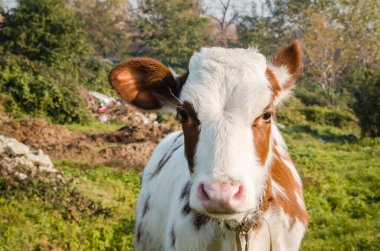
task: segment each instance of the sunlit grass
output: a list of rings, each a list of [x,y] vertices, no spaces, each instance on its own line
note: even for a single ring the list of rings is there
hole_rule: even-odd
[[[101,122],[94,119],[93,122],[92,122],[88,124],[70,124],[64,125],[65,127],[71,131],[76,132],[99,132],[114,131],[124,126],[125,126],[125,124],[119,123],[105,123],[107,124],[101,123]]]
[[[23,185],[13,185],[4,180],[0,180],[3,194],[0,198],[0,250],[50,250],[54,249],[61,250],[132,250],[134,209],[140,181],[138,174],[122,172],[116,169],[103,166],[97,166],[65,161],[57,164],[58,168],[63,171],[67,180],[73,179],[66,184],[57,185],[38,182],[29,182]],[[3,191],[8,187],[12,191]]]

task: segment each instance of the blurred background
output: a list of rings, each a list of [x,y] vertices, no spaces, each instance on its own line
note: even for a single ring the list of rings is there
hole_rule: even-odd
[[[380,2],[375,0],[140,0],[4,0],[0,2],[0,250],[133,250],[134,208],[140,185],[139,175],[155,146],[165,135],[180,128],[173,116],[157,110],[144,112],[122,102],[108,85],[107,74],[118,63],[135,56],[149,56],[161,61],[177,74],[183,73],[192,54],[202,47],[257,47],[269,60],[281,48],[295,39],[302,39],[304,52],[304,67],[293,98],[277,111],[277,121],[304,182],[305,197],[310,215],[310,225],[300,250],[379,250],[380,240]]]

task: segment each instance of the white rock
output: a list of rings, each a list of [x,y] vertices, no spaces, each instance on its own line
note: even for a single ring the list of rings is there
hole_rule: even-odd
[[[6,151],[11,155],[24,155],[30,152],[30,148],[27,146],[19,142],[9,142],[6,147]]]
[[[32,161],[25,156],[22,156],[14,158],[14,164],[15,166],[20,165],[33,169],[31,168],[34,168],[34,164],[33,161]]]
[[[53,165],[49,156],[39,152],[39,154],[38,155],[31,153],[26,154],[26,157],[31,161],[36,164],[40,166],[40,165],[53,166]]]

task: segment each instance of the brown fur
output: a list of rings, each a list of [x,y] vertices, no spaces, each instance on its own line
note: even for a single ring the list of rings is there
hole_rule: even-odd
[[[261,116],[260,117],[256,119],[252,126],[254,141],[255,148],[257,153],[260,158],[261,164],[264,165],[267,158],[269,152],[271,132],[271,123],[269,122],[264,122]]]
[[[188,116],[188,121],[182,123],[183,133],[184,131],[185,149],[185,153],[188,163],[190,172],[192,172],[194,167],[194,161],[195,149],[198,142],[200,130],[199,129],[200,122],[192,104],[188,102],[184,102],[184,103],[180,109],[184,109],[187,112]]]
[[[275,195],[274,198],[275,203],[281,206],[287,215],[288,214],[292,219],[291,224],[294,223],[295,219],[298,219],[305,224],[308,222],[308,216],[307,211],[299,205],[295,193],[297,191],[303,200],[302,188],[297,182],[294,177],[289,168],[285,164],[282,160],[283,156],[280,156],[276,149],[273,149],[274,153],[274,159],[272,164],[270,168],[270,178],[272,179],[283,188],[286,195],[286,197],[279,195]],[[286,156],[287,161],[291,162],[290,157]]]
[[[134,58],[120,64],[111,71],[109,75],[109,81],[111,85],[118,93],[122,98],[143,109],[153,109],[161,107],[164,102],[169,103],[171,102],[176,103],[175,97],[178,97],[181,88],[183,83],[175,79],[167,67],[158,61],[150,58],[143,58]]]
[[[290,222],[291,226],[294,224],[296,219],[300,220],[303,224],[307,225],[308,219],[308,214],[306,209],[302,208],[299,204],[296,197],[295,192],[298,192],[303,201],[302,187],[298,184],[293,175],[289,169],[285,164],[282,159],[285,156],[280,156],[273,146],[274,158],[272,163],[270,167],[270,171],[268,176],[266,194],[263,200],[261,211],[265,212],[271,207],[281,207],[284,211],[291,218]],[[285,197],[279,194],[275,196],[272,192],[272,180],[274,181],[282,187],[286,196]],[[290,158],[287,154],[286,159],[291,162]]]

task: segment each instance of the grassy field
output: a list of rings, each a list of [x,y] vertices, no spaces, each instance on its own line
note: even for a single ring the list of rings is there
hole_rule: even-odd
[[[132,250],[134,209],[140,183],[138,174],[125,172],[109,167],[60,160],[56,165],[64,174],[68,184],[54,183],[42,180],[17,183],[1,177],[0,181],[0,250]],[[310,225],[300,250],[379,250],[380,244],[380,139],[371,140],[366,139],[353,142],[347,141],[338,131],[324,130],[316,130],[306,133],[304,129],[296,127],[285,129],[284,135],[289,146],[290,152],[304,180],[305,196],[310,216]]]

